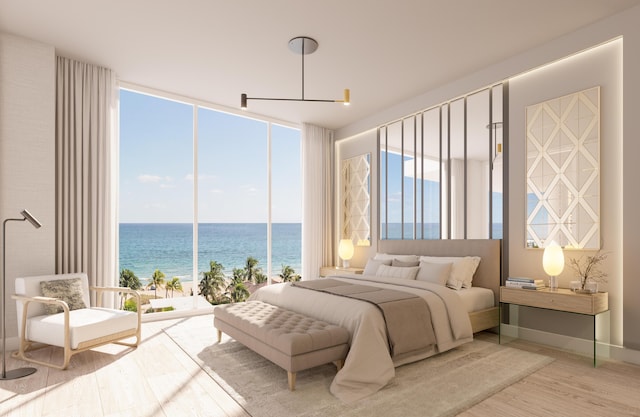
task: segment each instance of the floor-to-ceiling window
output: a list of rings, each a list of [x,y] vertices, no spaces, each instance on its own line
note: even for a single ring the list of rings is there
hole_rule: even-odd
[[[295,127],[247,117],[180,98],[155,96],[123,88],[120,97],[120,270],[138,277],[146,297],[143,302],[158,305],[173,305],[151,299],[168,299],[200,294],[202,278],[213,280],[203,295],[212,303],[234,301],[263,281],[278,280],[283,267],[289,266],[299,273],[301,264],[301,224],[300,131]]]
[[[289,265],[297,275],[302,272],[301,259],[301,230],[302,200],[301,196],[302,186],[300,130],[272,124],[271,133],[271,171],[271,210],[270,214],[271,222],[271,268],[274,273],[281,274],[283,269]]]
[[[121,89],[120,106],[119,237],[119,268],[130,271],[138,277],[142,285],[153,291],[153,296],[165,297],[165,283],[176,277],[186,284],[192,277],[192,259],[193,187],[188,178],[192,171],[193,147],[192,106],[187,104]]]

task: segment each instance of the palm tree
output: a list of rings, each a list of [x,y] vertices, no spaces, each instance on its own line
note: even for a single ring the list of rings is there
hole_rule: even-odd
[[[128,269],[122,269],[120,273],[119,282],[119,287],[129,288],[133,290],[141,289],[142,285],[139,279],[134,272]]]
[[[254,280],[255,284],[259,284],[262,283],[267,282],[267,275],[263,273],[261,269],[257,269],[254,274]]]
[[[301,277],[300,275],[295,273],[295,271],[291,266],[287,265],[282,265],[282,271],[279,275],[282,280],[282,282],[287,282],[300,281]]]
[[[220,296],[222,290],[225,286],[226,280],[223,270],[223,265],[215,261],[210,261],[210,271],[204,272],[203,277],[199,284],[199,294],[203,296],[212,304],[219,304],[222,300]]]
[[[246,261],[245,268],[245,279],[250,282],[257,284],[262,283],[267,281],[267,276],[262,272],[261,268],[257,268],[258,260],[252,257],[248,257]]]
[[[182,292],[183,288],[180,279],[177,277],[172,277],[171,281],[167,282],[165,286],[165,288],[167,292],[165,296],[166,298],[169,288],[171,291],[171,297],[173,298],[174,294],[174,290],[181,292]]]
[[[240,302],[244,302],[250,295],[249,291],[243,282],[232,282],[227,288],[227,293],[229,298],[232,303]]]
[[[245,271],[245,279],[250,282],[253,282],[256,271],[256,267],[259,262],[256,258],[250,256],[246,258]]]
[[[241,268],[233,268],[232,273],[232,281],[239,282],[244,282],[246,277],[245,269]]]
[[[226,293],[232,303],[245,301],[250,295],[249,291],[243,282],[244,278],[244,271],[239,268],[234,268],[233,273],[233,277],[230,283],[226,289]]]
[[[128,269],[122,269],[120,273],[119,280],[119,286],[125,288],[129,288],[133,290],[141,289],[142,285],[139,279],[134,272]],[[125,302],[127,297],[127,293],[121,293],[122,297],[121,298],[121,309]]]
[[[158,269],[156,269],[152,275],[151,280],[149,283],[146,287],[148,288],[153,287],[154,291],[154,298],[157,298],[157,288],[162,286],[164,283],[165,274]]]

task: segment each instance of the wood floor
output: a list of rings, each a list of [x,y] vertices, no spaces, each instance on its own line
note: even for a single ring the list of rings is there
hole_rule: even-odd
[[[240,417],[249,415],[230,397],[161,330],[181,320],[168,320],[143,324],[143,343],[135,350],[113,345],[75,355],[69,370],[61,371],[39,366],[36,374],[20,379],[0,382],[0,416],[137,416],[141,417],[162,416],[222,416]],[[590,359],[526,342],[514,341],[510,346],[555,357],[554,362],[460,414],[465,417],[576,416],[640,416],[640,367],[613,361],[606,362],[595,369],[591,367]],[[61,360],[61,349],[49,348],[36,352],[39,356]],[[7,357],[7,369],[33,365]],[[495,334],[479,334],[485,340],[495,340]]]

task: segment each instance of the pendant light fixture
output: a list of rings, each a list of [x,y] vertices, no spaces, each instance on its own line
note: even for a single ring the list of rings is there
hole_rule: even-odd
[[[350,89],[344,89],[344,96],[342,100],[314,99],[309,99],[305,98],[304,68],[304,59],[305,55],[311,54],[317,50],[318,46],[318,42],[310,37],[303,36],[299,36],[289,40],[289,49],[295,53],[301,55],[302,65],[302,89],[301,98],[277,98],[255,97],[248,97],[246,93],[241,94],[241,108],[246,111],[248,99],[249,100],[292,101],[309,102],[328,102],[343,103],[345,106],[350,104]]]

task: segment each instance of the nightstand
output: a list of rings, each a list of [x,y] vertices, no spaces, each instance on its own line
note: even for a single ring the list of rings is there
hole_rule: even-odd
[[[320,268],[320,276],[323,277],[334,276],[339,275],[342,273],[349,273],[362,274],[364,270],[363,268],[350,267],[348,268],[333,266],[324,266]]]
[[[558,311],[592,317],[593,335],[593,360],[594,368],[597,364],[597,342],[609,343],[609,319],[608,292],[602,292],[591,294],[577,294],[568,289],[560,288],[556,291],[552,291],[548,288],[533,290],[506,287],[502,286],[500,290],[501,316],[503,312],[502,304],[516,305]],[[502,331],[499,331],[499,343],[502,343]],[[501,317],[500,323],[502,328],[503,317]],[[511,324],[509,319],[505,324]]]

